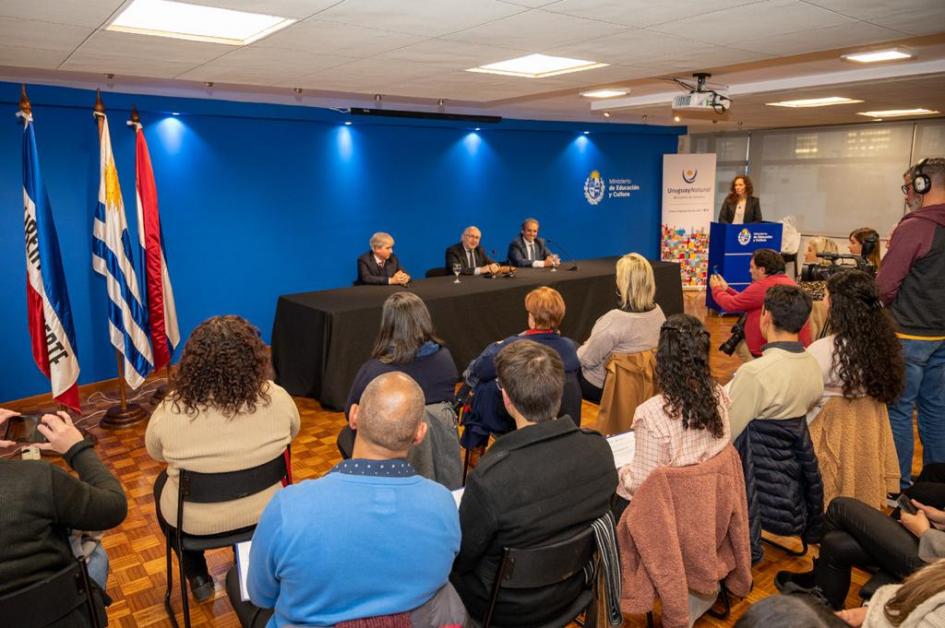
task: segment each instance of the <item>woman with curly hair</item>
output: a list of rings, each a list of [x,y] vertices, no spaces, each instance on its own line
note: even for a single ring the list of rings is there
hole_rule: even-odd
[[[669,317],[660,329],[656,360],[655,381],[660,393],[638,406],[633,417],[632,428],[635,432],[635,449],[632,463],[619,469],[618,497],[628,500],[653,470],[660,466],[681,467],[700,463],[715,456],[730,443],[728,411],[730,400],[722,387],[711,378],[709,366],[710,335],[698,318],[685,314],[676,314]]]
[[[159,524],[176,550],[174,522],[177,518],[178,482],[180,469],[205,473],[229,472],[256,467],[279,456],[299,431],[300,417],[295,403],[285,390],[272,382],[269,353],[256,328],[243,318],[231,315],[214,317],[200,324],[190,335],[170,385],[170,392],[152,414],[145,435],[147,451],[153,459],[167,463],[167,469],[157,477],[154,489]],[[183,528],[189,535],[210,536],[228,533],[255,525],[263,509],[281,485],[276,484],[266,490],[234,501],[208,504],[190,503],[184,511]],[[180,558],[195,599],[202,603],[213,595],[214,586],[202,551],[185,551]]]
[[[897,399],[903,386],[905,365],[900,344],[896,336],[893,322],[881,305],[874,279],[866,272],[851,269],[834,274],[827,280],[825,298],[828,309],[827,336],[811,344],[808,349],[821,366],[824,384],[824,396],[808,415],[808,420],[813,420],[830,397],[841,396],[850,399],[866,395],[884,404],[892,403]],[[883,364],[878,364],[879,355]]]

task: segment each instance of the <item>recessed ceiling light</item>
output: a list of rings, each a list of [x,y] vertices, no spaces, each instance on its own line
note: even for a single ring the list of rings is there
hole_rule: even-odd
[[[862,63],[872,63],[912,58],[912,55],[899,49],[888,49],[843,55],[843,58],[847,60]]]
[[[864,101],[842,97],[823,97],[821,98],[801,99],[769,103],[765,105],[793,108],[799,108],[816,107],[856,103],[860,103]]]
[[[680,122],[681,120],[680,116],[676,115],[678,116],[674,116],[674,122]]]
[[[487,73],[528,78],[543,78],[568,73],[604,67],[609,64],[590,61],[550,56],[539,54],[533,54],[522,57],[468,69],[469,72]]]
[[[900,109],[877,111],[858,112],[858,115],[866,116],[876,118],[899,117],[922,115],[929,115],[941,113],[939,111],[922,108],[913,108],[911,109]]]
[[[234,45],[247,45],[292,24],[297,20],[274,16],[164,0],[134,0],[105,30]]]
[[[628,90],[608,89],[601,89],[580,93],[581,96],[589,98],[609,98],[627,95]]]

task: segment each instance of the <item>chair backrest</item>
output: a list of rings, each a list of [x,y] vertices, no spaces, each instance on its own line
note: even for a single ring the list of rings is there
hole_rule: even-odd
[[[427,278],[443,276],[450,274],[444,267],[440,266],[439,267],[429,268],[425,273],[425,277]]]
[[[870,397],[853,398],[831,397],[808,427],[824,485],[824,507],[836,496],[853,497],[875,508],[880,508],[885,505],[887,493],[899,491],[899,477],[898,458],[893,438],[886,405]]]
[[[0,598],[0,623],[6,626],[15,626],[19,628],[40,628],[54,623],[83,606],[90,626],[97,628],[100,624],[92,594],[92,588],[84,562],[77,560],[57,573],[29,586]]]
[[[177,517],[177,530],[182,529],[183,519],[183,502],[200,503],[216,503],[236,500],[262,491],[285,479],[290,481],[289,468],[289,448],[285,452],[268,462],[252,468],[228,472],[204,473],[180,469],[179,480]]]
[[[655,378],[656,353],[654,349],[635,353],[613,353],[608,361],[606,377],[601,399],[598,417],[598,430],[605,434],[617,434],[629,430],[636,407],[656,393]]]
[[[501,589],[532,589],[555,585],[567,580],[579,572],[584,571],[587,590],[592,587],[596,576],[597,544],[593,527],[589,525],[567,539],[534,548],[504,548],[502,558],[497,571],[486,616],[483,620],[484,628],[489,626]]]

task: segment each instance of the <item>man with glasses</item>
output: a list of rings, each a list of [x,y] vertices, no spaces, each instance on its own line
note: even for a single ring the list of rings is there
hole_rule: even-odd
[[[910,485],[914,443],[912,418],[914,406],[918,411],[918,430],[923,446],[923,464],[945,461],[945,158],[929,158],[907,171],[902,189],[910,210],[897,225],[877,277],[881,300],[890,310],[896,322],[906,364],[906,383],[900,398],[887,408],[899,459],[902,489]]]

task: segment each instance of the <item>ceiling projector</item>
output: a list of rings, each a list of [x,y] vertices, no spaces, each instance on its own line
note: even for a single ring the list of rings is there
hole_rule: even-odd
[[[721,115],[727,112],[731,105],[731,99],[706,85],[706,81],[711,75],[704,73],[698,73],[694,75],[697,84],[691,85],[675,78],[677,84],[690,90],[689,93],[675,96],[672,102],[672,108],[675,113],[695,114],[704,113]]]

